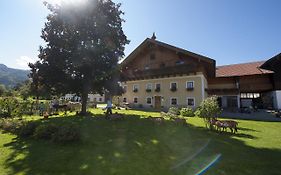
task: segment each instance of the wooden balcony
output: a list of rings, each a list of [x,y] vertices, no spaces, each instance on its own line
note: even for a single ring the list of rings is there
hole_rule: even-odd
[[[199,72],[198,67],[197,67],[193,65],[176,65],[178,66],[159,68],[160,69],[155,69],[141,70],[135,71],[129,70],[122,72],[121,76],[121,80],[125,81],[132,80],[146,79],[163,77],[166,76],[170,76],[183,74],[196,73],[198,70]]]
[[[237,88],[233,88],[231,89],[205,89],[209,95],[238,95],[239,93],[239,89]]]

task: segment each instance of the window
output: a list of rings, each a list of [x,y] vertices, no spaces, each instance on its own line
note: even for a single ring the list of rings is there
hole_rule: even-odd
[[[151,97],[147,97],[146,100],[147,105],[148,104],[152,104],[152,98]]]
[[[194,81],[187,81],[186,84],[186,89],[189,90],[193,90],[194,88]]]
[[[247,98],[253,98],[253,94],[251,93],[247,93]]]
[[[144,68],[146,70],[148,70],[150,68],[147,64]]]
[[[134,100],[133,100],[136,105],[138,102],[138,98],[136,97],[134,97]]]
[[[150,56],[150,60],[155,60],[155,54],[151,54]]]
[[[243,98],[247,98],[247,97],[246,93],[241,93],[240,97]]]
[[[172,97],[171,100],[171,105],[177,105],[177,98],[176,97]]]
[[[123,99],[124,104],[125,103],[127,102],[127,98],[125,96]]]
[[[258,93],[254,93],[254,98],[259,98],[260,96],[260,94]]]
[[[133,85],[133,92],[138,92],[139,88],[139,85]]]
[[[99,101],[102,102],[102,98],[99,98]]]
[[[155,86],[155,90],[156,92],[160,92],[161,86],[160,82],[159,84],[158,82]]]
[[[152,85],[153,84],[149,83],[147,84],[146,85],[146,92],[151,92],[152,90]]]
[[[177,90],[177,83],[176,82],[172,82],[171,84],[170,82],[170,88],[172,92],[173,90],[173,92]]]
[[[195,99],[191,97],[187,97],[187,106],[195,106]]]
[[[240,96],[242,98],[250,98],[248,99],[259,98],[260,97],[260,93],[241,93]]]

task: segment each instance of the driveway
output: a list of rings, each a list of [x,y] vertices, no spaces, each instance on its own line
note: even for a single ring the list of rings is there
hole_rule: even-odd
[[[269,121],[273,122],[280,121],[281,123],[281,118],[278,118],[274,116],[276,115],[272,113],[272,111],[265,110],[261,110],[257,112],[253,112],[249,114],[236,112],[231,112],[223,111],[222,114],[222,118],[227,118],[238,119],[247,120],[264,121]]]

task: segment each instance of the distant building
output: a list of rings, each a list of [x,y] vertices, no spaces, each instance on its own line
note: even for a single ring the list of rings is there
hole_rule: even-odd
[[[105,95],[95,94],[88,94],[88,101],[91,102],[104,103],[105,101]],[[64,96],[60,98],[63,100],[72,101],[79,102],[81,101],[81,97],[78,96],[74,94],[67,94]]]

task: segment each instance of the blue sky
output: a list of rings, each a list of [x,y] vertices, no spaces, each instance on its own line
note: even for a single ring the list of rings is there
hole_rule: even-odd
[[[253,61],[265,60],[281,52],[281,15],[280,11],[281,7],[281,1],[277,0],[175,0],[171,1],[163,0],[114,0],[123,3],[122,8],[125,13],[124,18],[126,21],[124,24],[124,30],[131,43],[126,46],[126,56],[134,49],[146,38],[149,37],[155,32],[158,40],[183,48],[187,50],[207,56],[216,60],[218,65],[230,64]],[[0,62],[15,68],[26,68],[26,62],[36,60],[38,53],[38,48],[40,44],[44,44],[40,37],[41,29],[44,26],[45,18],[48,13],[41,0],[1,0],[0,3]]]

